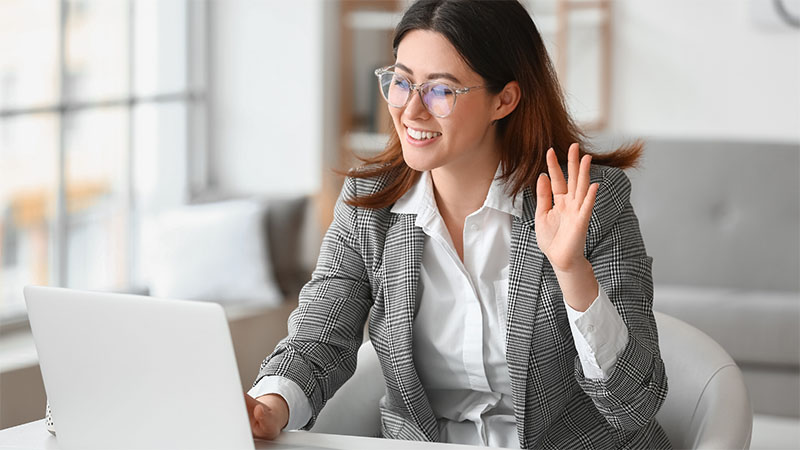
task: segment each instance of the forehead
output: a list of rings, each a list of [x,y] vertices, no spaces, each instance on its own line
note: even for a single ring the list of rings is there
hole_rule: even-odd
[[[414,78],[421,80],[427,78],[427,74],[440,73],[449,73],[455,76],[462,82],[473,81],[480,78],[476,73],[472,71],[452,44],[444,36],[439,33],[427,30],[414,30],[407,33],[398,45],[396,62],[409,69],[413,72]]]

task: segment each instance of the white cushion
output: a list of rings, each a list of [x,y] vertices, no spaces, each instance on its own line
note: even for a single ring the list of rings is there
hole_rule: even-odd
[[[275,280],[269,257],[269,250],[264,228],[264,222],[267,211],[266,205],[258,201],[243,199],[181,207],[161,214],[144,225],[143,236],[143,268],[149,281],[151,295],[157,297],[213,301],[221,303],[262,303],[278,305],[283,299]]]

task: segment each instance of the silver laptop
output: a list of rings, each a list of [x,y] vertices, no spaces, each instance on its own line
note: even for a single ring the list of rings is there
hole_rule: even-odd
[[[227,321],[222,307],[216,303],[160,299],[142,296],[94,292],[57,288],[25,286],[24,293],[46,392],[50,403],[60,449],[255,449]]]

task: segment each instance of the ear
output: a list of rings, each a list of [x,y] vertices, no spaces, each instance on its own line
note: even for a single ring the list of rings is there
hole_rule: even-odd
[[[502,91],[495,96],[494,109],[492,116],[493,121],[499,120],[505,117],[515,110],[521,98],[521,91],[517,81],[511,81],[505,85]]]

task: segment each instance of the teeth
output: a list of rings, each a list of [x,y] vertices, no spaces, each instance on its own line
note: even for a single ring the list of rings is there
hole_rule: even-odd
[[[407,128],[408,134],[415,139],[420,140],[430,139],[438,136],[443,133],[436,132],[424,131],[419,131],[412,128]]]

